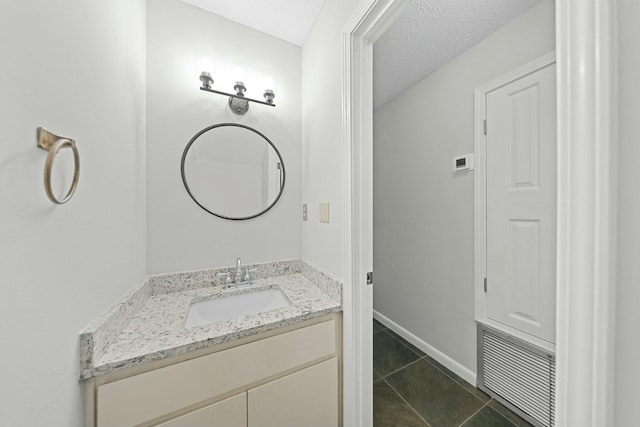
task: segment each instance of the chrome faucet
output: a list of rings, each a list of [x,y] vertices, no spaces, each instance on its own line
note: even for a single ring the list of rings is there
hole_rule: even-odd
[[[239,284],[243,282],[243,275],[241,262],[241,258],[239,257],[238,257],[236,262],[235,281],[236,284]]]
[[[256,268],[252,269],[246,268],[243,270],[240,258],[237,258],[235,272],[231,271],[217,273],[216,276],[222,276],[226,277],[224,287],[225,289],[237,286],[243,286],[252,284],[251,276],[249,273],[257,270]]]

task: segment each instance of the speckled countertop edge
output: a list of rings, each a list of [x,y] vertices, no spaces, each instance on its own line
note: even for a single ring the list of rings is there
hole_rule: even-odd
[[[80,370],[81,372],[93,366],[96,360],[100,359],[116,337],[122,332],[140,309],[144,306],[151,296],[151,287],[148,279],[145,279],[124,294],[106,310],[102,313],[83,330],[80,333],[79,339],[80,353]]]
[[[184,353],[275,329],[331,313],[341,311],[342,284],[302,262],[294,261],[264,264],[266,272],[273,273],[302,271],[301,272],[255,280],[251,287],[225,290],[219,285],[196,288],[196,284],[204,276],[211,277],[211,271],[181,273],[152,277],[128,293],[81,333],[81,356],[80,379],[86,379]],[[239,293],[270,287],[279,287],[291,302],[291,306],[262,313],[218,322],[189,329],[183,327],[188,307],[193,300],[213,298],[222,294]],[[91,341],[92,333],[100,331],[100,319],[108,319],[111,327],[104,328],[114,334],[109,340],[103,339],[100,345],[104,347],[96,351],[96,345],[82,345]],[[154,279],[162,284],[154,289]],[[117,314],[125,314],[119,322]],[[179,291],[181,282],[187,285]],[[185,277],[192,278],[184,282],[180,279]]]

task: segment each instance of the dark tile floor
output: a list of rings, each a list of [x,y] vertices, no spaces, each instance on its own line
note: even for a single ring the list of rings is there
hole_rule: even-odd
[[[531,425],[479,390],[375,320],[373,324],[374,372],[374,394],[373,398],[374,412],[374,427],[530,427]]]

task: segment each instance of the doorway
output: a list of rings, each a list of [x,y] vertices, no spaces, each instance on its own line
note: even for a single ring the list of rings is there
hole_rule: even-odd
[[[373,127],[373,221],[374,317],[417,347],[459,378],[464,378],[465,385],[452,384],[448,389],[456,391],[445,401],[470,399],[467,411],[451,411],[450,425],[459,425],[469,417],[487,402],[468,392],[463,386],[476,386],[477,353],[474,305],[474,189],[479,171],[473,170],[474,140],[474,110],[473,93],[476,88],[555,49],[554,6],[551,1],[543,1],[504,22],[482,40],[422,79],[374,112]],[[403,372],[389,374],[381,357],[388,344],[384,333],[374,334],[374,370],[379,369],[383,382],[391,382]],[[396,23],[374,48],[374,58],[389,35],[398,36]],[[432,412],[426,406],[421,416],[430,424],[435,423]],[[407,15],[426,1],[413,4],[397,22],[405,22]],[[445,387],[432,389],[429,395],[448,396]],[[428,381],[431,371],[422,368],[416,376]],[[555,83],[550,99],[555,105]],[[456,21],[461,11],[448,17]],[[422,361],[407,369],[427,365]],[[496,412],[483,408],[486,412],[500,418]],[[527,91],[520,97],[523,101],[529,95]],[[436,49],[425,45],[425,51]],[[547,112],[554,115],[555,106]]]
[[[607,6],[593,0],[576,3],[559,0],[556,5],[558,52],[559,147],[558,284],[558,398],[558,426],[588,426],[609,425],[612,416],[609,396],[611,385],[604,376],[611,369],[612,347],[610,339],[597,334],[592,323],[583,321],[594,306],[599,322],[610,322],[613,270],[614,260],[610,252],[601,251],[602,247],[611,248],[613,244],[612,224],[613,206],[608,197],[612,184],[610,169],[611,106],[609,93],[615,74],[614,62],[607,51],[595,47],[613,44],[613,15]],[[371,45],[407,1],[401,0],[365,1],[346,26],[344,33],[345,61],[344,78],[345,194],[347,201],[345,243],[345,425],[371,425],[371,360],[372,348],[367,336],[371,336],[372,290],[366,284],[366,272],[371,271],[372,154]],[[585,132],[583,123],[598,123],[598,132]],[[569,214],[577,210],[593,213],[576,220]],[[584,68],[570,67],[573,63],[590,64]],[[600,303],[594,304],[595,295],[604,296]],[[593,204],[594,199],[606,201],[601,204]],[[585,160],[577,165],[570,159]],[[570,286],[579,281],[582,287]],[[595,348],[602,349],[596,354],[591,352]]]

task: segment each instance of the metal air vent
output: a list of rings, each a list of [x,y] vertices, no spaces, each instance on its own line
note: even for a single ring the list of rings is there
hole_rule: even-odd
[[[478,328],[478,387],[486,393],[511,409],[529,422],[540,427],[554,427],[555,391],[555,356],[531,344],[479,323]]]

